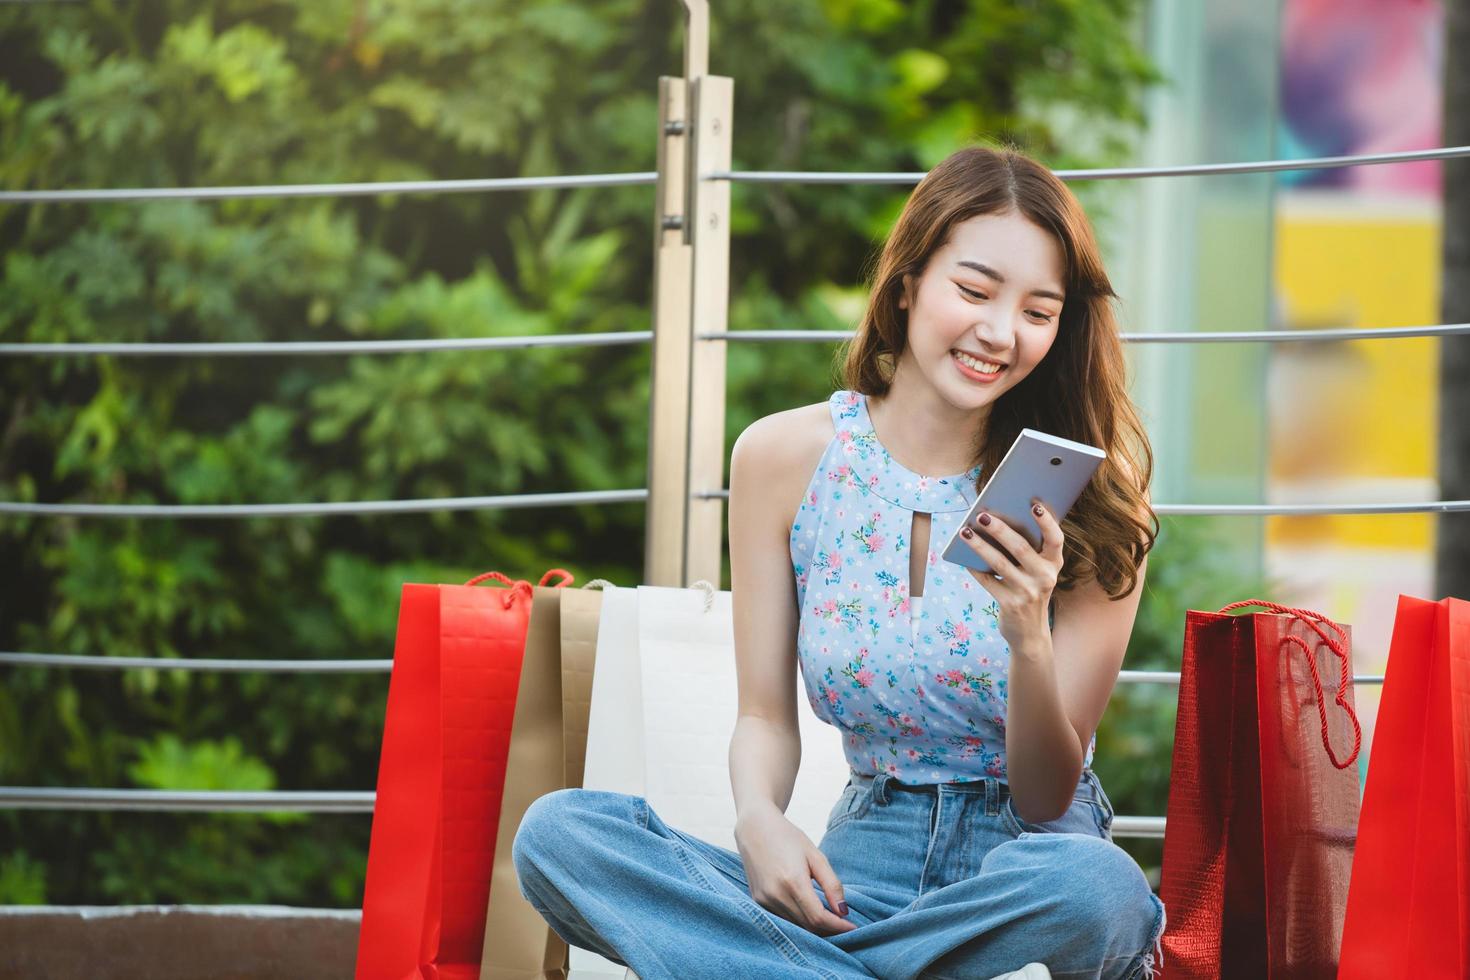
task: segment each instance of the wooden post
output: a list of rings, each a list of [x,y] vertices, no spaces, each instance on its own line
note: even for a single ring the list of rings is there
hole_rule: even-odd
[[[693,248],[691,324],[695,335],[728,330],[730,181],[700,180],[699,175],[730,169],[733,98],[733,79],[707,75],[693,80],[691,97],[691,243]],[[695,339],[693,345],[690,378],[689,431],[689,497],[683,586],[704,579],[721,588],[724,499],[699,494],[723,489],[725,485],[725,443],[726,341]]]
[[[664,586],[683,586],[684,545],[687,508],[689,367],[691,351],[690,304],[692,251],[686,240],[685,215],[687,208],[687,155],[686,84],[684,78],[665,76],[659,79],[659,136],[654,217],[654,264],[649,431],[648,500],[646,514],[644,584]]]
[[[706,0],[684,0],[687,16],[684,78],[660,78],[659,146],[654,238],[653,339],[650,396],[648,499],[644,582],[651,585],[687,586],[700,579],[721,585],[724,501],[697,495],[724,488],[725,341],[696,341],[696,333],[725,331],[728,321],[729,181],[700,181],[699,174],[730,169],[733,80],[708,74],[708,9]]]

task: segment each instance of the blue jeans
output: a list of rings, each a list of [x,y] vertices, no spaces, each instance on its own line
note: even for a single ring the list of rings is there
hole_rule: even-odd
[[[1154,975],[1165,910],[1133,858],[1111,841],[1112,808],[1094,772],[1084,769],[1071,808],[1057,820],[1035,826],[1017,817],[1005,783],[991,778],[959,785],[904,786],[886,776],[853,775],[835,803],[819,845],[843,885],[853,931],[825,938],[766,910],[752,900],[740,855],[667,826],[641,796],[568,788],[538,798],[526,812],[513,843],[513,856],[522,893],[563,940],[631,967],[642,980],[881,977],[887,980],[951,980],[992,977],[1034,961],[1045,962],[1056,980],[1083,978],[1134,979]]]

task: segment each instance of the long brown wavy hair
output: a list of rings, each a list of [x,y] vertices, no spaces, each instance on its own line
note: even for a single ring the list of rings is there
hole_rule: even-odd
[[[1106,274],[1091,225],[1075,195],[1048,168],[1013,147],[970,146],[957,151],[933,168],[916,186],[873,264],[869,303],[854,337],[840,354],[846,387],[880,399],[890,390],[898,359],[907,345],[907,313],[898,306],[907,274],[919,280],[931,256],[947,242],[955,224],[977,215],[1017,212],[1054,236],[1064,253],[1065,298],[1054,345],[1031,373],[995,401],[971,463],[982,465],[980,484],[987,480],[1023,427],[1029,427],[1099,447],[1108,454],[1061,525],[1067,542],[1057,588],[1066,590],[1093,577],[1114,600],[1130,593],[1136,585],[1139,567],[1158,535],[1158,519],[1144,496],[1152,477],[1153,456],[1147,433],[1128,394],[1124,353],[1112,306],[1117,297]]]

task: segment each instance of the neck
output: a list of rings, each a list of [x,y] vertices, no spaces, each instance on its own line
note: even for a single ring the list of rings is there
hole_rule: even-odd
[[[888,392],[882,399],[869,398],[868,408],[878,439],[901,465],[922,475],[945,476],[964,472],[974,465],[975,453],[991,409],[990,405],[968,409],[955,406],[925,382],[907,377],[900,367]]]

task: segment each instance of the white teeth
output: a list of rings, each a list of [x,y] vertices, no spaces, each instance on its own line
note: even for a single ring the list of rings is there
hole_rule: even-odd
[[[979,361],[962,352],[956,351],[955,355],[960,362],[973,369],[982,373],[990,374],[997,373],[1003,369],[1004,365],[996,363],[986,362]]]

